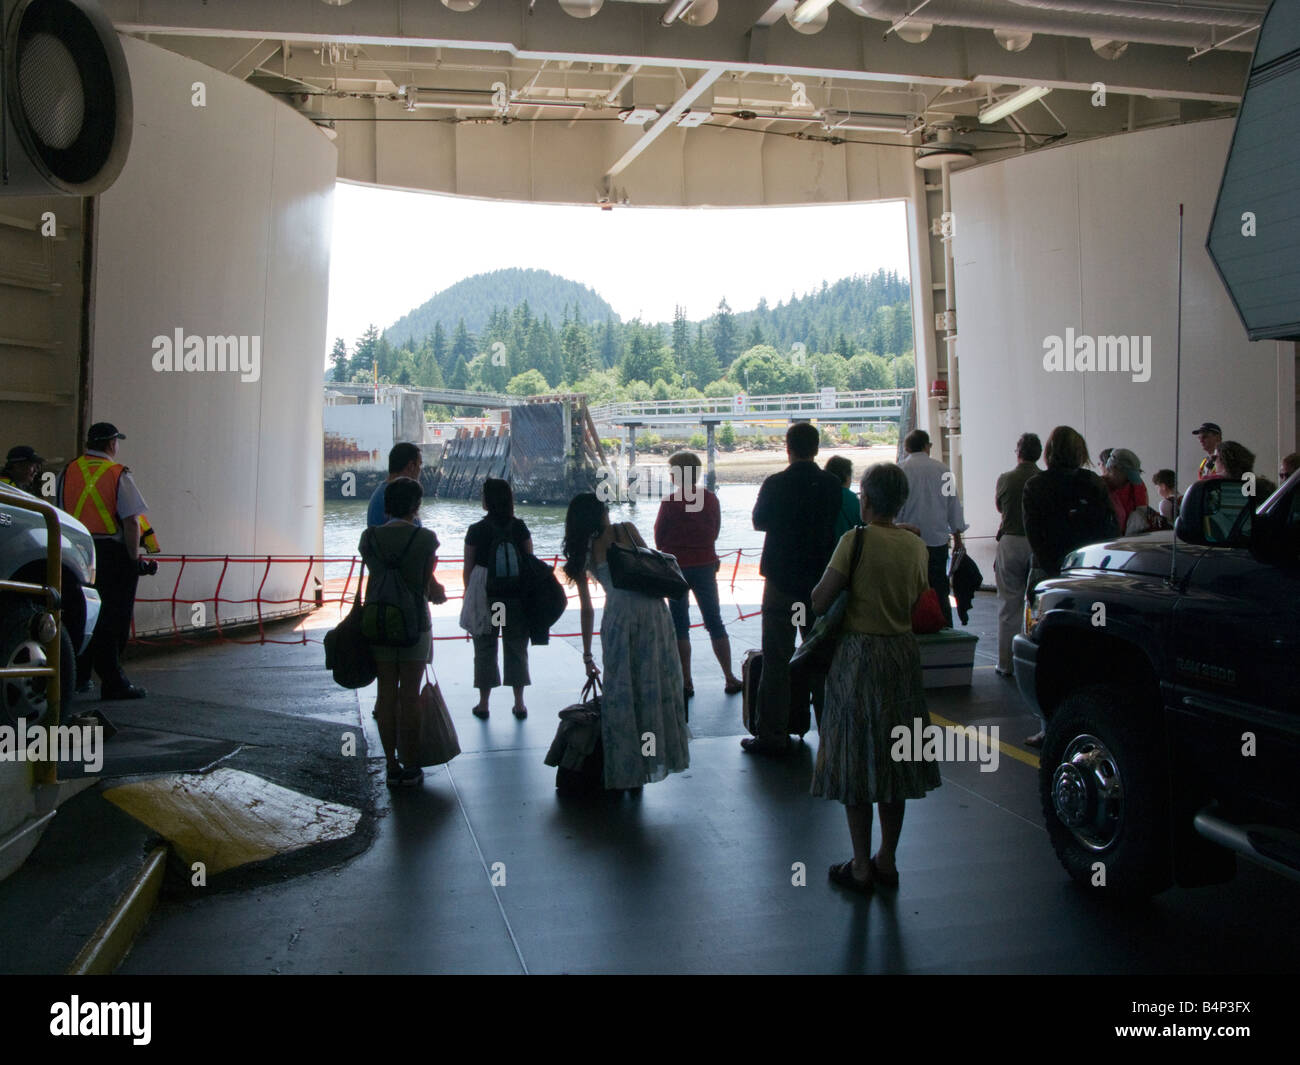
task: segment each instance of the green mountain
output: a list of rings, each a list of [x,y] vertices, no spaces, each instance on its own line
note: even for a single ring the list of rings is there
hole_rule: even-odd
[[[449,337],[462,319],[470,335],[483,333],[495,309],[511,310],[526,302],[533,316],[559,323],[576,308],[579,320],[590,323],[617,317],[608,303],[589,287],[543,270],[510,268],[471,276],[440,292],[384,330],[383,337],[396,346],[413,339],[417,342],[434,331],[439,322]]]

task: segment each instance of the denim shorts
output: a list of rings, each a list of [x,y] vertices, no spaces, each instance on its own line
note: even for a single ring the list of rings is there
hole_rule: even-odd
[[[693,591],[707,631],[712,639],[726,638],[727,631],[721,617],[715,564],[681,568],[690,590],[679,598],[668,601],[677,640],[689,639],[689,595]]]

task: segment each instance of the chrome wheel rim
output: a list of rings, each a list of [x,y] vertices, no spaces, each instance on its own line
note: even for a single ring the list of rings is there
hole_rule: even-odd
[[[23,720],[33,723],[43,719],[48,709],[48,678],[25,677],[6,679],[0,687],[0,710],[11,725]],[[49,667],[49,658],[41,644],[31,638],[19,643],[14,647],[5,665],[9,667]]]
[[[1084,734],[1075,737],[1066,748],[1053,774],[1052,785],[1052,803],[1057,816],[1083,846],[1094,852],[1104,851],[1116,841],[1123,822],[1123,787],[1117,761],[1102,741],[1093,735]]]

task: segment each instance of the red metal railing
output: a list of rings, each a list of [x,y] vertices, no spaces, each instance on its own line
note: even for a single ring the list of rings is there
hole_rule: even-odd
[[[137,604],[167,604],[170,608],[171,632],[137,637],[133,621],[132,640],[189,644],[219,640],[243,644],[302,644],[321,641],[308,635],[308,628],[300,628],[292,640],[267,635],[264,625],[307,614],[327,606],[337,606],[340,620],[359,589],[360,559],[356,556],[231,556],[155,555],[161,574],[176,566],[169,596],[137,596]],[[718,553],[724,567],[731,558],[728,602],[737,608],[736,620],[747,620],[762,612],[757,608],[745,614],[737,600],[737,585],[755,587],[755,593],[743,597],[755,604],[761,597],[762,578],[757,574],[758,549],[732,549]],[[265,595],[273,567],[302,565],[303,573],[296,596],[277,598]],[[440,558],[434,573],[447,590],[449,604],[463,600],[462,557]],[[179,593],[185,574],[206,566],[220,566],[213,594],[188,599]],[[232,570],[248,566],[262,567],[255,595],[239,599],[222,594]],[[195,604],[213,607],[211,624],[183,627],[177,623],[178,606],[192,615]],[[326,579],[308,593],[317,566],[348,564],[346,576]],[[439,621],[448,621],[455,627],[459,618],[444,606],[434,607],[435,632]],[[245,637],[225,631],[229,628],[244,629],[256,624],[257,637]],[[470,640],[470,634],[463,632],[451,635],[434,635],[433,640]],[[577,591],[559,574],[569,601],[577,600]],[[236,618],[222,622],[222,607],[235,608]],[[540,557],[557,569],[563,559],[557,555]],[[604,592],[597,586],[592,589],[593,602],[603,602]],[[581,632],[551,632],[554,637],[579,637]],[[692,624],[693,629],[704,626],[702,620]],[[742,561],[752,559],[742,572]],[[720,569],[720,583],[727,580]]]

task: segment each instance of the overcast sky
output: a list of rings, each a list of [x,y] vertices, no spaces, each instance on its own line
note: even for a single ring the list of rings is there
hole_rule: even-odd
[[[752,309],[764,296],[772,305],[846,276],[871,273],[882,267],[908,275],[905,205],[901,201],[873,204],[750,209],[644,209],[520,204],[394,191],[339,182],[336,188],[327,348],[341,335],[350,347],[371,322],[384,328],[440,291],[471,275],[509,267],[543,269],[593,287],[624,320],[639,317],[649,322],[671,320],[675,304],[684,304],[691,320],[708,317],[724,296],[734,311]]]

